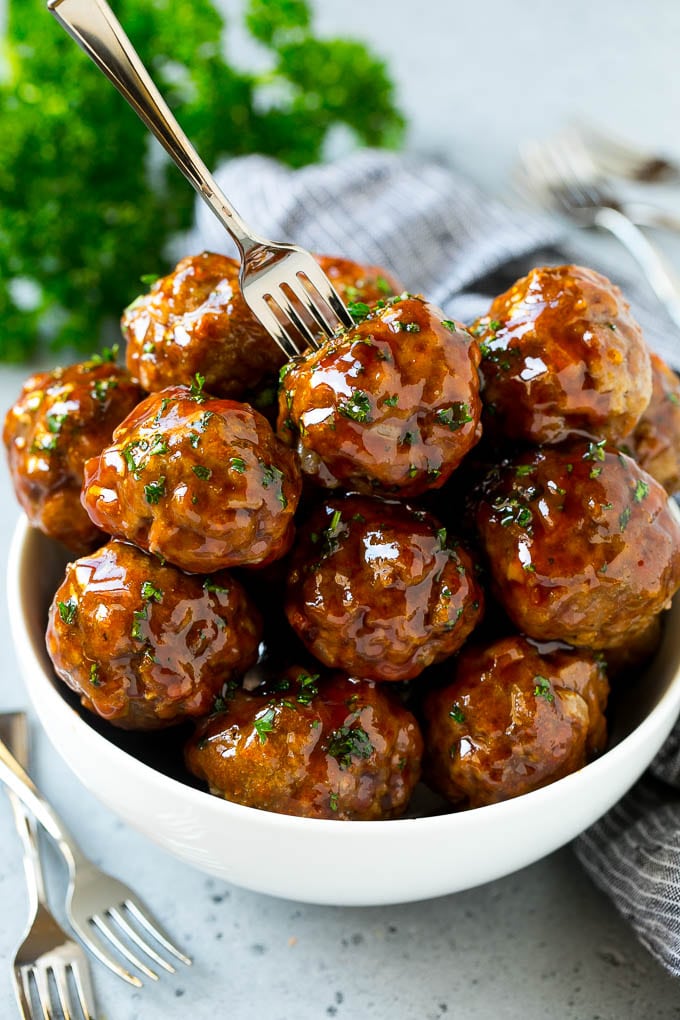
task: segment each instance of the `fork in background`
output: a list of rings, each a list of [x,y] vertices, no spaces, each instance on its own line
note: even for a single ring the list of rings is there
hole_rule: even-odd
[[[604,175],[622,178],[639,183],[653,184],[680,183],[680,161],[643,149],[628,141],[605,132],[587,122],[578,122],[573,129],[580,137],[598,168]]]
[[[191,966],[191,960],[180,951],[140,898],[125,884],[103,872],[84,855],[55,811],[39,793],[30,778],[0,739],[0,779],[36,818],[56,842],[68,866],[69,878],[66,906],[69,922],[82,942],[99,960],[118,976],[136,987],[142,987],[141,979],[127,970],[109,950],[113,949],[146,977],[157,980],[159,975],[130,947],[130,943],[149,960],[172,974],[176,969],[160,950]]]
[[[262,238],[250,229],[224,195],[175,119],[112,11],[104,0],[48,0],[48,9],[119,91],[162,145],[181,171],[233,238],[241,254],[240,287],[248,307],[289,358],[301,354],[306,346],[319,347],[318,333],[331,337],[340,329],[353,327],[354,321],[336,291],[311,254],[296,245],[273,242]]]
[[[94,1020],[95,1012],[88,960],[81,946],[60,927],[50,910],[47,903],[35,822],[11,792],[9,797],[18,831],[22,841],[29,902],[29,919],[26,932],[13,960],[12,975],[16,998],[22,1020],[30,1020],[34,1015],[32,1007],[33,991],[37,996],[41,1015],[49,1018],[61,1011],[66,1020],[82,1015],[85,1020]],[[22,764],[28,761],[28,729],[25,713],[2,713],[0,717],[0,734],[13,748]],[[75,1008],[71,988],[75,989],[79,1010]],[[56,989],[58,1005],[53,1001],[51,985]]]
[[[521,151],[525,189],[542,204],[552,207],[581,227],[599,227],[613,234],[637,262],[651,287],[676,325],[680,329],[680,290],[672,272],[657,249],[629,217],[605,180],[600,177],[587,154],[565,141],[563,137],[544,143],[532,142],[525,145]]]

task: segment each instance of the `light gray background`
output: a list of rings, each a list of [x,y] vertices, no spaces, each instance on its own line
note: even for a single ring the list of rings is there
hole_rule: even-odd
[[[615,1020],[680,1017],[680,989],[647,954],[609,904],[588,882],[568,848],[513,876],[466,893],[416,905],[365,910],[318,908],[264,898],[212,880],[170,858],[99,808],[55,758],[45,737],[35,730],[34,776],[81,838],[85,849],[107,868],[138,885],[177,937],[196,957],[195,967],[139,994],[95,968],[101,1020],[162,1020],[189,1015],[196,1020],[222,1015],[239,1020],[316,1020],[328,1017],[389,1020],[472,1020],[558,1017],[567,1020]],[[573,0],[564,6],[531,0],[488,0],[474,3],[367,0],[363,3],[316,0],[320,30],[370,38],[391,63],[411,125],[410,147],[446,157],[491,192],[503,194],[520,139],[544,135],[568,116],[581,113],[650,145],[680,152],[680,72],[676,46],[680,35],[680,6],[672,0]],[[24,926],[25,902],[19,852],[6,801],[0,797],[0,958],[8,960]],[[0,683],[0,709],[26,706],[3,609],[0,615],[0,642],[5,666]],[[3,462],[0,495],[0,565],[4,575],[9,537],[17,514]],[[27,370],[0,368],[0,407],[9,406]],[[0,1018],[15,1016],[6,965],[0,967]],[[58,893],[65,875],[50,856],[51,886]]]

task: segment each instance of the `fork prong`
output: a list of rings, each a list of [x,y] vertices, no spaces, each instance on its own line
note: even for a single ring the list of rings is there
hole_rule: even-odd
[[[176,973],[176,968],[156,952],[129,923],[123,915],[117,910],[112,908],[108,913],[116,922],[132,942],[133,942],[156,963],[170,973]]]
[[[95,1020],[95,1001],[90,979],[88,966],[82,967],[77,963],[71,960],[70,968],[73,981],[78,997],[84,1020]]]
[[[69,992],[65,967],[61,965],[52,965],[51,969],[59,1000],[63,1016],[63,1020],[74,1020],[71,1010],[70,996]]]
[[[174,944],[169,934],[140,900],[135,897],[130,897],[125,902],[125,906],[141,925],[162,945],[173,955],[188,966],[192,966],[192,959],[180,951]]]
[[[137,988],[143,987],[142,981],[135,975],[126,970],[107,950],[101,940],[97,935],[93,926],[83,927],[71,915],[70,923],[82,941],[96,958],[117,976]]]
[[[306,288],[302,278],[298,276],[292,281],[286,281],[296,299],[304,308],[306,312],[317,324],[322,333],[329,337],[333,335],[335,331],[332,319],[332,314],[326,314],[323,310],[318,301],[313,300],[312,296]]]
[[[318,339],[310,325],[304,321],[304,318],[299,315],[290,297],[280,285],[271,295],[271,300],[280,310],[285,319],[291,322],[295,330],[304,338],[308,345],[314,349],[319,348],[319,343]],[[285,282],[288,287],[288,281]]]
[[[32,1020],[31,996],[27,973],[22,969],[15,967],[13,969],[13,981],[15,992],[16,1001],[21,1015],[21,1020]]]
[[[50,993],[47,972],[39,966],[34,966],[31,970],[37,991],[38,999],[44,1020],[54,1020],[50,997]]]
[[[262,297],[256,304],[248,302],[250,309],[278,345],[289,358],[298,357],[301,351],[279,321]]]
[[[338,324],[351,329],[355,324],[350,314],[326,275],[316,261],[312,260],[309,264],[304,266],[304,275],[312,286],[337,317]],[[332,327],[330,336],[336,330]]]
[[[101,915],[94,915],[91,919],[91,923],[95,925],[107,941],[117,949],[119,953],[146,976],[152,980],[157,981],[159,976],[153,971],[128,948],[121,940],[111,926]]]

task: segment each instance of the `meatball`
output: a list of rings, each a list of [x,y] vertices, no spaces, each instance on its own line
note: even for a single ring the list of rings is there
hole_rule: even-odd
[[[653,390],[651,401],[631,435],[625,439],[623,447],[637,462],[671,494],[680,490],[680,380],[669,366],[657,355],[652,352],[651,357]]]
[[[77,555],[106,540],[79,503],[84,461],[101,451],[110,440],[115,427],[145,396],[126,370],[99,356],[86,362],[33,375],[24,385],[20,397],[7,413],[4,425],[4,440],[16,496],[32,525],[65,545]]]
[[[211,793],[247,806],[291,815],[342,820],[369,820],[393,818],[403,814],[420,774],[422,740],[416,719],[397,700],[372,683],[336,674],[322,678],[296,666],[283,672],[267,691],[233,690],[224,710],[200,723],[184,754],[188,769],[208,784]]]
[[[255,662],[261,633],[260,618],[240,584],[225,571],[205,578],[186,574],[151,557],[131,545],[113,539],[93,554],[71,563],[50,607],[46,647],[59,677],[80,696],[83,706],[121,728],[141,730],[157,729],[209,712],[225,682],[239,676]]]
[[[553,644],[540,647],[521,636],[511,636],[484,648],[468,648],[462,652],[455,665],[453,682],[429,695],[424,708],[426,723],[426,777],[433,787],[455,804],[472,808],[502,801],[538,789],[583,767],[591,757],[604,750],[606,739],[605,711],[609,686],[602,662],[591,653]]]
[[[354,328],[324,343],[321,348],[283,367],[278,431],[289,443],[298,445],[304,472],[326,487],[346,486],[361,491],[411,496],[442,486],[481,434],[477,368],[480,355],[476,344],[462,326],[444,318],[442,312],[419,297],[403,296],[377,302],[372,312],[367,305],[353,307],[354,314],[363,318]]]
[[[294,536],[293,518],[302,486],[296,455],[276,438],[264,417],[247,405],[205,396],[199,383],[191,388],[173,387],[148,397],[114,432],[113,443],[86,464],[82,501],[94,523],[112,535],[127,539],[187,571],[208,572],[238,565],[264,565],[287,553]]]
[[[477,526],[488,557],[496,595],[515,625],[533,638],[563,640],[573,645],[604,649],[626,643],[653,616],[665,608],[680,585],[680,526],[677,508],[670,503],[664,489],[627,456],[605,447],[605,440],[527,452],[491,475],[476,513]]]
[[[431,515],[400,504],[359,496],[330,498],[312,513],[293,553],[284,606],[290,624],[314,656],[325,664],[371,680],[399,681],[416,677],[429,665],[447,658],[459,649],[482,615],[483,597],[470,557]]]
[[[264,378],[276,373],[285,360],[282,352],[246,305],[239,288],[239,262],[226,256],[204,252],[181,260],[172,273],[156,281],[148,294],[139,297],[124,311],[121,325],[127,344],[127,365],[148,391],[154,391],[185,383],[198,372],[205,376],[209,390],[222,397],[240,398],[248,391],[255,389]],[[364,267],[347,260],[317,255],[317,259],[330,277],[342,297],[351,300],[375,300],[397,287],[396,281],[378,267]]]
[[[620,441],[634,428],[649,402],[652,390],[650,357],[640,329],[618,287],[596,271],[572,265],[536,268],[493,301],[489,313],[471,327],[481,344],[484,401],[498,430],[505,436],[537,444],[554,443],[581,436]]]

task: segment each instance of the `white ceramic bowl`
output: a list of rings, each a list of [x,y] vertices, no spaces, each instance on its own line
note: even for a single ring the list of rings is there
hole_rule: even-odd
[[[611,807],[644,771],[670,731],[680,709],[680,599],[667,617],[662,646],[642,681],[618,707],[609,751],[587,767],[545,788],[503,803],[469,811],[378,822],[336,822],[279,815],[237,805],[214,797],[150,767],[119,746],[132,738],[79,713],[54,675],[44,645],[46,610],[63,573],[64,552],[22,520],[15,531],[9,563],[8,594],[12,629],[21,668],[36,711],[54,747],[81,781],[104,805],[169,852],[208,873],[256,891],[318,904],[379,905],[424,899],[465,889],[495,879],[529,864],[565,844]]]

